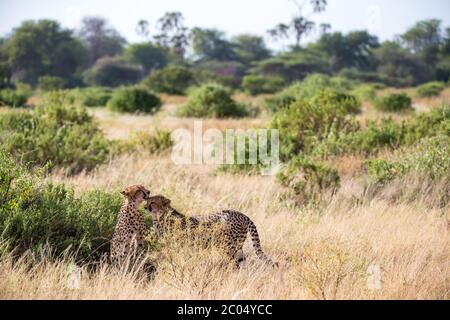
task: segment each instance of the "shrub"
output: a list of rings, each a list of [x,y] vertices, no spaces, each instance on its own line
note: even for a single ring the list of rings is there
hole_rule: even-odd
[[[223,86],[218,84],[206,84],[192,90],[189,95],[187,104],[180,108],[178,113],[180,116],[191,117],[221,118],[232,117],[236,118],[243,117],[248,115],[248,110],[242,105],[234,101],[231,97],[231,92]]]
[[[151,73],[143,82],[144,85],[157,92],[161,92],[171,94],[177,94],[181,95],[184,94],[188,87],[194,84],[194,75],[192,71],[188,68],[181,66],[174,65],[170,65],[160,70],[156,70]]]
[[[330,94],[325,92],[312,99],[295,101],[288,107],[282,109],[275,113],[272,119],[272,128],[280,130],[280,155],[283,160],[287,160],[297,155],[300,151],[309,152],[315,144],[325,139],[330,135],[343,134],[347,132],[353,131],[358,128],[357,122],[353,118],[348,116],[349,112],[355,110],[354,99],[347,100],[338,95],[332,93]]]
[[[340,187],[340,178],[336,169],[324,164],[313,161],[301,156],[293,158],[289,163],[288,166],[277,174],[278,181],[284,186],[289,188],[294,191],[295,194],[299,196],[304,200],[310,200],[319,197],[323,191],[330,191],[333,193]]]
[[[53,93],[47,101],[32,112],[16,111],[10,111],[2,114],[0,118],[0,141],[5,149],[13,155],[17,160],[30,165],[44,165],[49,161],[55,166],[67,168],[69,173],[75,173],[85,170],[91,170],[107,159],[110,149],[110,143],[104,137],[96,124],[85,108],[67,105],[63,93]]]
[[[440,95],[440,93],[444,90],[446,86],[445,83],[441,82],[429,82],[418,87],[417,90],[419,97],[431,97]]]
[[[24,107],[26,104],[29,97],[29,96],[30,95],[25,92],[19,90],[7,89],[2,89],[4,90],[0,90],[0,106],[20,107]]]
[[[29,249],[34,250],[46,245],[50,245],[56,257],[64,252],[76,255],[78,262],[98,262],[102,253],[108,252],[108,244],[114,229],[117,213],[120,207],[121,199],[118,192],[113,194],[96,190],[83,194],[80,198],[76,198],[73,191],[61,185],[55,185],[44,182],[43,172],[28,172],[20,166],[4,151],[0,149],[0,194],[2,194],[2,206],[0,206],[0,233],[20,254]]]
[[[242,87],[245,91],[251,95],[256,95],[266,93],[274,93],[278,91],[283,87],[285,83],[283,78],[275,76],[262,76],[248,75],[242,78]]]
[[[412,110],[412,101],[410,97],[405,93],[390,93],[392,94],[387,94],[381,97],[377,98],[375,102],[375,106],[378,110],[388,112],[398,112]]]
[[[377,90],[381,89],[384,87],[382,85],[376,84],[362,84],[354,89],[352,92],[357,97],[362,100],[369,101],[375,101],[377,94]]]
[[[439,179],[444,178],[450,180],[450,136],[436,136],[436,137],[421,139],[415,146],[400,150],[395,155],[393,161],[389,161],[378,159],[366,161],[365,165],[370,179],[376,183],[384,183],[404,175],[412,171],[424,174],[432,179]]]
[[[256,174],[264,174],[271,173],[273,169],[276,169],[278,162],[278,154],[276,153],[272,154],[271,133],[269,130],[265,143],[260,139],[264,136],[256,135],[251,138],[251,133],[245,132],[242,141],[238,137],[233,144],[233,162],[231,163],[223,164],[217,167],[216,173],[247,174],[247,175]]]
[[[149,134],[146,132],[136,132],[131,138],[129,142],[132,149],[136,148],[141,149],[152,154],[158,154],[163,153],[169,150],[173,145],[173,141],[171,137],[171,132],[163,130],[156,130],[153,134]]]
[[[161,101],[158,96],[143,88],[135,87],[125,87],[115,91],[108,103],[108,106],[111,110],[121,112],[139,112],[150,113],[155,112],[159,109],[161,105]]]
[[[309,99],[324,91],[334,91],[338,93],[345,93],[353,88],[353,83],[350,81],[339,77],[331,78],[325,75],[319,74],[313,74],[308,76],[301,82],[295,83],[285,89],[278,94],[266,100],[267,107],[273,112],[290,105],[293,101]]]
[[[137,83],[142,77],[142,69],[138,66],[126,62],[117,58],[105,57],[100,59],[88,70],[84,74],[84,78],[85,82],[93,86],[98,86],[115,87],[125,85],[131,85]]]
[[[114,91],[108,88],[94,87],[90,87],[88,88],[79,89],[71,90],[68,95],[72,101],[80,104],[87,107],[106,106],[108,102],[111,98]]]
[[[443,106],[428,113],[424,113],[416,116],[409,120],[398,123],[389,118],[383,120],[379,123],[369,122],[365,129],[336,135],[331,135],[316,145],[312,153],[314,156],[318,156],[322,158],[346,154],[353,154],[372,155],[384,148],[393,150],[405,145],[411,145],[423,138],[444,135],[450,136],[450,106]]]
[[[38,88],[43,91],[49,91],[60,90],[64,88],[65,84],[65,80],[62,78],[54,76],[42,76],[38,78]]]

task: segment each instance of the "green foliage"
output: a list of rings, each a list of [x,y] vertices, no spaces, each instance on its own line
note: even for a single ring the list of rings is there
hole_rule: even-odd
[[[256,36],[247,34],[243,34],[233,38],[232,41],[235,47],[234,51],[235,51],[238,60],[247,66],[250,66],[251,64],[266,58],[270,57],[270,52],[265,43],[263,37]]]
[[[4,90],[0,90],[0,106],[20,107],[24,107],[25,106],[30,95],[29,93],[20,90],[6,89],[2,89]]]
[[[325,54],[319,50],[312,50],[308,48],[280,54],[258,62],[256,62],[251,74],[281,76],[287,83],[303,79],[312,73],[318,72],[321,73],[327,72],[327,68],[328,60]]]
[[[249,75],[242,78],[242,88],[248,93],[252,95],[256,95],[266,93],[274,93],[280,90],[285,85],[283,78],[275,76],[261,76]]]
[[[50,76],[46,75],[47,76],[42,76],[38,78],[38,88],[43,91],[52,91],[59,90],[63,89],[65,85],[65,81],[63,78],[54,76]]]
[[[378,159],[367,161],[365,163],[369,178],[376,183],[385,183],[399,177],[401,177],[410,172],[415,172],[424,174],[432,179],[442,179],[440,178],[450,179],[450,136],[436,136],[436,137],[421,139],[415,146],[404,149],[397,152],[393,161],[389,161]]]
[[[134,133],[129,142],[132,149],[142,149],[147,152],[151,154],[160,154],[168,151],[173,145],[173,141],[171,137],[171,132],[164,130],[156,130],[153,134],[149,134],[146,132],[138,132]]]
[[[379,89],[383,89],[385,86],[381,84],[375,83],[369,83],[367,84],[363,84],[356,87],[352,92],[355,95],[360,99],[366,101],[375,101],[377,97],[377,92]]]
[[[405,93],[391,93],[377,98],[375,102],[375,106],[378,110],[386,112],[396,112],[409,111],[413,110],[412,107],[412,99]]]
[[[402,47],[399,43],[391,41],[386,41],[373,51],[378,61],[378,65],[377,72],[387,85],[399,87],[413,86],[428,81],[433,78],[433,71],[432,67],[424,62],[419,56],[415,55],[405,48]]]
[[[142,78],[142,69],[138,66],[130,64],[120,59],[108,57],[104,57],[96,61],[96,63],[88,70],[84,74],[84,79],[86,83],[95,86],[115,87],[123,85],[131,85],[136,83]]]
[[[167,55],[164,48],[156,46],[148,42],[131,45],[127,47],[124,53],[124,58],[131,63],[141,65],[146,73],[153,69],[160,69],[164,67],[167,63]]]
[[[113,89],[98,87],[90,87],[86,88],[82,88],[76,89],[69,91],[68,96],[74,103],[78,103],[82,105],[87,107],[91,107],[106,106],[108,102],[111,98],[113,93]]]
[[[244,66],[241,62],[233,61],[208,60],[204,61],[196,62],[195,67],[196,72],[195,75],[195,79],[197,84],[201,84],[213,82],[232,88],[238,88],[241,84],[242,78],[244,75]]]
[[[108,252],[110,239],[114,229],[117,214],[121,201],[119,192],[112,194],[97,190],[83,194],[80,198],[76,198],[73,191],[61,185],[56,185],[45,183],[41,172],[28,172],[20,166],[4,151],[0,149],[0,192],[2,196],[0,210],[0,235],[21,253],[29,249],[34,250],[46,245],[50,245],[56,257],[64,252],[76,255],[78,262],[98,262],[102,253]]]
[[[306,200],[310,200],[319,197],[322,192],[327,191],[336,192],[340,185],[340,178],[336,169],[324,164],[319,163],[300,156],[294,158],[289,162],[288,166],[278,173],[277,178],[281,185],[289,188],[294,191],[295,194]]]
[[[73,81],[78,68],[80,68],[86,60],[87,54],[85,49],[81,42],[75,38],[72,31],[67,29],[63,29],[58,22],[50,20],[43,20],[35,21],[29,20],[22,23],[19,27],[14,29],[12,34],[6,43],[6,51],[8,55],[12,71],[16,76],[17,80],[35,85],[40,76],[47,75],[56,76],[66,79],[68,83]]]
[[[216,173],[247,174],[261,174],[263,170],[267,172],[271,170],[270,165],[276,166],[276,163],[269,163],[273,160],[276,161],[279,159],[272,159],[271,148],[271,134],[269,130],[267,137],[267,139],[264,143],[261,136],[252,136],[253,130],[246,134],[243,140],[235,139],[233,144],[234,154],[233,163],[222,164],[216,168]]]
[[[121,112],[138,112],[151,113],[155,112],[159,109],[161,105],[161,101],[159,97],[151,92],[144,88],[136,87],[124,87],[115,91],[112,97],[108,102],[108,106],[111,110]]]
[[[67,105],[63,93],[53,93],[43,105],[39,106],[32,112],[18,111],[13,110],[0,114],[0,141],[4,149],[13,155],[16,160],[25,164],[42,166],[49,162],[56,166],[67,168],[69,173],[75,173],[85,170],[91,170],[105,161],[109,154],[110,144],[104,137],[96,124],[85,108]]]
[[[184,94],[188,87],[194,84],[194,74],[189,68],[181,66],[175,65],[170,65],[162,69],[153,71],[145,80],[144,78],[143,84],[152,90],[158,92],[162,92],[172,94],[176,94],[180,95]]]
[[[421,97],[428,97],[439,96],[441,92],[445,89],[446,86],[445,83],[434,81],[435,82],[430,82],[422,85],[417,88],[417,92],[420,98]]]
[[[307,77],[301,82],[297,82],[285,89],[283,91],[271,98],[267,99],[267,107],[274,112],[289,105],[294,101],[298,100],[309,99],[324,91],[334,91],[338,93],[343,93],[347,92],[353,88],[353,83],[347,79],[338,77],[331,78],[322,74],[312,74]]]
[[[245,106],[239,104],[232,99],[230,91],[222,85],[211,83],[195,88],[190,92],[187,104],[180,108],[178,115],[186,117],[195,117],[218,118],[225,118],[229,117],[234,118],[244,117],[248,115],[248,111]]]
[[[221,31],[214,29],[209,29],[195,28],[191,30],[192,42],[192,47],[195,55],[201,60],[210,60],[229,61],[234,60],[236,55],[233,49],[232,43],[225,39],[225,34]]]
[[[324,92],[309,100],[298,100],[274,114],[271,127],[280,131],[280,154],[283,160],[291,159],[301,151],[306,152],[310,152],[314,145],[330,136],[335,135],[338,133],[342,134],[356,130],[358,126],[354,119],[348,116],[348,114],[357,110],[355,102],[357,101],[354,97],[330,92]]]
[[[365,128],[361,130],[345,133],[331,135],[316,145],[315,146],[312,154],[321,158],[327,158],[334,156],[348,154],[374,155],[383,149],[387,149],[394,150],[404,145],[411,145],[423,138],[444,135],[450,136],[450,106],[444,106],[431,112],[418,115],[409,120],[398,123],[389,118],[383,120],[379,123],[369,122]]]

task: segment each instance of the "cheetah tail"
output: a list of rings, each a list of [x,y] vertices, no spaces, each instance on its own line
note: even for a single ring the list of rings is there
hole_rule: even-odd
[[[261,247],[261,245],[259,235],[255,224],[249,218],[249,224],[248,229],[250,233],[253,245],[254,248],[257,256],[262,260],[273,266],[274,266],[278,265],[272,261],[263,251]]]

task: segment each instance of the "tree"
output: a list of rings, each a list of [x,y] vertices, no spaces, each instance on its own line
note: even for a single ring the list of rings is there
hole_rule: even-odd
[[[255,66],[251,71],[252,74],[279,76],[283,78],[287,82],[291,82],[303,79],[310,73],[325,73],[327,70],[327,63],[326,54],[320,51],[308,48],[306,49],[300,48],[294,52],[282,53],[273,57],[257,62]]]
[[[109,26],[106,19],[99,17],[85,17],[82,21],[82,26],[79,32],[79,35],[89,52],[89,65],[93,64],[100,58],[107,56],[112,57],[121,53],[122,53],[123,47],[126,43],[126,41],[116,30]]]
[[[69,85],[71,81],[74,81],[74,74],[81,66],[85,61],[86,55],[86,51],[81,42],[74,37],[72,31],[67,29],[63,29],[58,22],[50,20],[41,20],[37,21],[24,21],[21,26],[13,30],[11,37],[6,41],[6,49],[12,74],[14,78],[21,81],[32,84],[36,84],[38,78],[43,75],[57,76],[66,79]]]
[[[194,53],[198,58],[200,60],[210,60],[227,61],[234,60],[236,57],[233,46],[233,44],[225,39],[225,34],[221,31],[214,29],[208,29],[194,28],[191,33],[193,44],[193,49]]]
[[[145,74],[154,69],[160,69],[164,67],[167,63],[166,50],[160,47],[156,46],[149,42],[130,45],[124,52],[124,56],[126,60],[134,64],[138,64],[142,66]]]
[[[97,86],[118,87],[116,86],[136,84],[142,77],[142,69],[137,66],[128,64],[121,59],[108,57],[104,57],[97,60],[95,64],[88,70],[84,74],[85,82],[91,85]]]
[[[375,55],[378,61],[378,73],[386,79],[386,81],[389,85],[400,86],[412,86],[429,81],[434,78],[434,71],[432,67],[428,65],[418,57],[414,55],[406,49],[401,47],[399,43],[391,41],[385,41],[379,48],[375,49]]]
[[[6,41],[4,38],[0,38],[0,89],[7,87],[10,85],[11,74],[11,70],[10,66],[8,62],[8,56],[6,50]]]
[[[184,56],[185,50],[189,42],[188,32],[188,28],[184,26],[184,19],[183,15],[179,12],[167,12],[158,21],[158,26],[159,34],[155,35],[154,38],[157,44],[161,46],[170,48],[171,50],[177,57],[182,59]]]
[[[300,47],[301,41],[307,35],[314,30],[315,26],[314,22],[310,20],[310,16],[315,13],[319,13],[324,11],[327,4],[327,0],[304,0],[301,2],[295,1],[297,0],[292,0],[297,9],[296,13],[289,24],[280,23],[276,25],[273,29],[268,29],[268,34],[275,40],[280,40],[284,38],[289,38],[292,34],[295,39],[295,43],[294,47],[296,48]],[[308,5],[310,13],[305,13]]]
[[[145,20],[142,19],[138,21],[136,28],[136,33],[140,36],[141,36],[146,40],[150,39],[149,38],[150,33],[149,28],[149,22]]]
[[[356,68],[364,70],[373,70],[376,66],[375,58],[372,49],[377,48],[379,44],[377,37],[369,34],[367,31],[355,31],[345,35],[339,32],[329,33],[324,33],[315,44],[310,45],[310,47],[326,53],[329,58],[329,71],[334,73],[344,68]]]
[[[441,29],[441,21],[436,19],[420,21],[406,32],[400,37],[403,42],[410,51],[421,56],[424,61],[428,64],[434,65],[438,62],[440,48],[443,43],[444,36]]]
[[[234,46],[234,50],[238,60],[249,67],[253,63],[270,57],[270,50],[266,46],[263,38],[258,36],[244,34],[236,37],[232,39],[232,43]]]

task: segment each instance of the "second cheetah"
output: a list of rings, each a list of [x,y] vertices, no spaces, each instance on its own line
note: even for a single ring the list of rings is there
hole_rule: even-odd
[[[235,261],[237,268],[244,261],[242,248],[249,232],[250,234],[255,252],[260,259],[273,266],[277,265],[263,252],[256,226],[250,218],[243,213],[233,210],[226,210],[208,215],[187,217],[170,206],[171,202],[169,198],[159,195],[148,197],[144,208],[152,213],[153,223],[158,237],[162,237],[177,224],[184,230],[204,230],[203,234],[203,238],[211,238],[215,233],[211,230],[220,230],[216,242],[219,241],[218,245],[223,246],[228,256]]]

